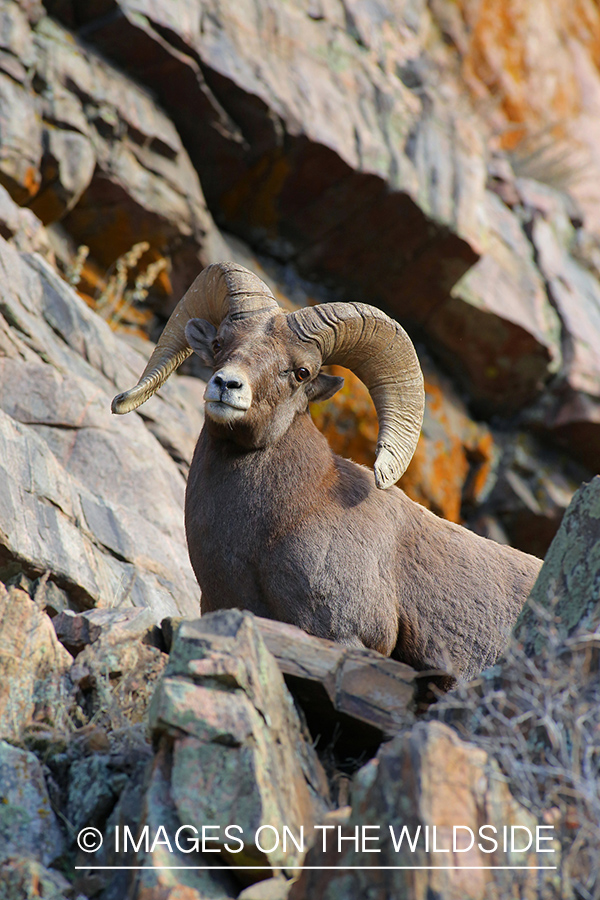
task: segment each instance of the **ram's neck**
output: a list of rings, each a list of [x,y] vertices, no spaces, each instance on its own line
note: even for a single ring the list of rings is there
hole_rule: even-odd
[[[256,450],[246,450],[231,441],[216,438],[205,426],[198,443],[190,477],[204,480],[203,491],[219,492],[237,507],[240,503],[272,515],[277,509],[285,510],[287,515],[304,515],[314,506],[322,502],[324,492],[331,493],[338,479],[334,453],[307,413],[298,415],[284,436],[275,444]]]

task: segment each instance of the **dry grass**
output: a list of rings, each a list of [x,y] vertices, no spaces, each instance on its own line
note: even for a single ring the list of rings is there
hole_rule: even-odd
[[[442,699],[430,713],[430,717],[447,722],[457,729],[463,737],[484,749],[497,760],[516,799],[532,812],[540,824],[553,824],[562,849],[559,871],[560,887],[556,889],[546,886],[539,900],[575,897],[584,900],[599,900],[600,889],[600,631],[591,632],[582,628],[566,640],[562,639],[552,612],[538,607],[535,611],[539,628],[546,637],[544,649],[535,659],[529,658],[517,640],[513,641],[502,663]]]
[[[168,260],[162,256],[145,265],[139,263],[150,248],[150,243],[143,241],[134,245],[125,253],[120,256],[101,279],[101,286],[93,297],[83,294],[84,298],[109,324],[115,330],[128,326],[140,326],[147,325],[152,317],[150,311],[141,308],[150,290],[162,272],[168,269]],[[65,278],[70,285],[77,289],[84,275],[90,248],[82,244],[65,273]]]

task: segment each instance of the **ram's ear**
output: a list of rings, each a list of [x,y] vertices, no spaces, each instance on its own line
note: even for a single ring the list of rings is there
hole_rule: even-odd
[[[344,378],[339,376],[333,376],[325,374],[321,372],[314,380],[307,385],[306,391],[309,402],[317,402],[326,400],[333,396],[344,384]]]
[[[190,346],[204,364],[212,367],[214,362],[214,354],[212,348],[212,344],[216,336],[217,330],[211,323],[206,320],[198,318],[191,318],[185,326],[185,335]]]

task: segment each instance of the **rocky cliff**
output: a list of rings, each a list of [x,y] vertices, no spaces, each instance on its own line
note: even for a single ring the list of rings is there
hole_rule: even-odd
[[[170,782],[187,756],[238,747],[228,758],[253,801],[247,828],[293,816],[295,830],[329,821],[347,838],[376,810],[386,828],[411,804],[411,826],[448,826],[447,806],[414,793],[445,762],[469,770],[461,803],[468,821],[531,822],[496,781],[492,735],[504,715],[488,700],[486,724],[470,717],[480,685],[442,722],[415,722],[414,675],[379,669],[383,662],[328,657],[327,666],[298,636],[269,638],[245,620],[210,638],[181,634],[153,719],[156,757],[145,738],[146,706],[165,665],[174,627],[158,623],[199,614],[199,592],[188,561],[181,517],[185,480],[202,417],[203,372],[191,364],[138,412],[117,420],[109,415],[110,398],[136,381],[164,320],[201,266],[230,257],[261,274],[284,306],[349,299],[373,303],[402,321],[417,345],[425,373],[427,406],[421,442],[401,485],[409,495],[441,515],[540,556],[546,553],[577,487],[600,469],[600,13],[594,0],[376,0],[0,0],[0,597],[1,733],[0,782],[6,775],[1,798],[22,811],[0,819],[0,871],[14,897],[47,896],[237,897],[242,885],[227,872],[171,884],[161,876],[109,882],[93,874],[74,882],[74,833],[82,825],[148,827],[192,814]],[[583,804],[531,791],[534,767],[554,763],[561,736],[544,720],[543,697],[553,679],[566,690],[564,673],[597,668],[593,643],[563,633],[563,675],[553,669],[537,636],[523,630],[522,673],[533,653],[542,670],[531,702],[537,711],[526,762],[518,802],[540,821],[560,821],[564,838],[588,848],[595,811],[588,758]],[[595,558],[580,558],[581,548],[595,545],[594,505],[566,518],[550,561],[552,585],[534,595],[539,616],[577,619],[568,594],[574,582],[590,635],[595,627]],[[345,389],[313,415],[337,451],[370,464],[377,431],[374,411],[362,384],[347,372]],[[384,881],[380,889],[402,895],[468,896],[461,881]],[[325,882],[304,873],[291,896],[364,896],[361,879]],[[395,739],[356,781],[352,811],[345,810],[350,773],[391,736]],[[567,896],[574,863],[567,853],[561,884],[544,881],[544,896]],[[277,658],[287,683],[261,687],[264,671],[275,671],[262,641]],[[232,820],[233,799],[221,798],[205,822]],[[176,669],[190,645],[203,647],[191,676]],[[595,896],[591,865],[577,872],[579,896]],[[500,687],[522,720],[518,679]],[[263,769],[287,772],[289,784],[264,785]],[[200,713],[202,733],[186,718],[184,696]],[[234,667],[238,640],[249,657],[245,671]],[[322,867],[329,857],[311,838],[309,851]],[[18,857],[27,841],[40,844],[36,858]],[[208,794],[225,776],[211,769],[206,776]],[[480,745],[462,746],[455,723],[469,721],[462,736]],[[289,882],[271,878],[271,890],[287,895]],[[398,808],[386,794],[391,782],[398,786]],[[498,759],[504,773],[514,765],[510,753]],[[585,763],[560,755],[563,770]],[[270,896],[246,885],[246,899]],[[268,866],[294,865],[275,853]],[[483,876],[474,897],[493,889]],[[526,878],[520,896],[538,896]],[[289,740],[304,747],[299,758],[288,749]],[[325,752],[340,737],[343,753]],[[413,787],[402,794],[400,771]]]

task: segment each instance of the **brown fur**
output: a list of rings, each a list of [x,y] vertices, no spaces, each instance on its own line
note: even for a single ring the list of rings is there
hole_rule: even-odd
[[[398,487],[378,491],[371,471],[335,455],[308,415],[308,400],[332,393],[334,385],[320,372],[317,350],[294,339],[281,315],[221,325],[215,371],[234,364],[252,387],[252,405],[241,421],[224,426],[207,418],[191,464],[186,499],[186,526],[191,562],[202,590],[202,611],[241,606],[260,615],[295,624],[312,634],[350,645],[370,647],[420,669],[437,669],[469,678],[496,661],[537,575],[541,560],[478,536],[464,528],[441,519],[409,499]],[[210,338],[196,340],[194,349],[206,360],[210,355]],[[293,373],[301,365],[310,368],[310,382],[298,385]]]

